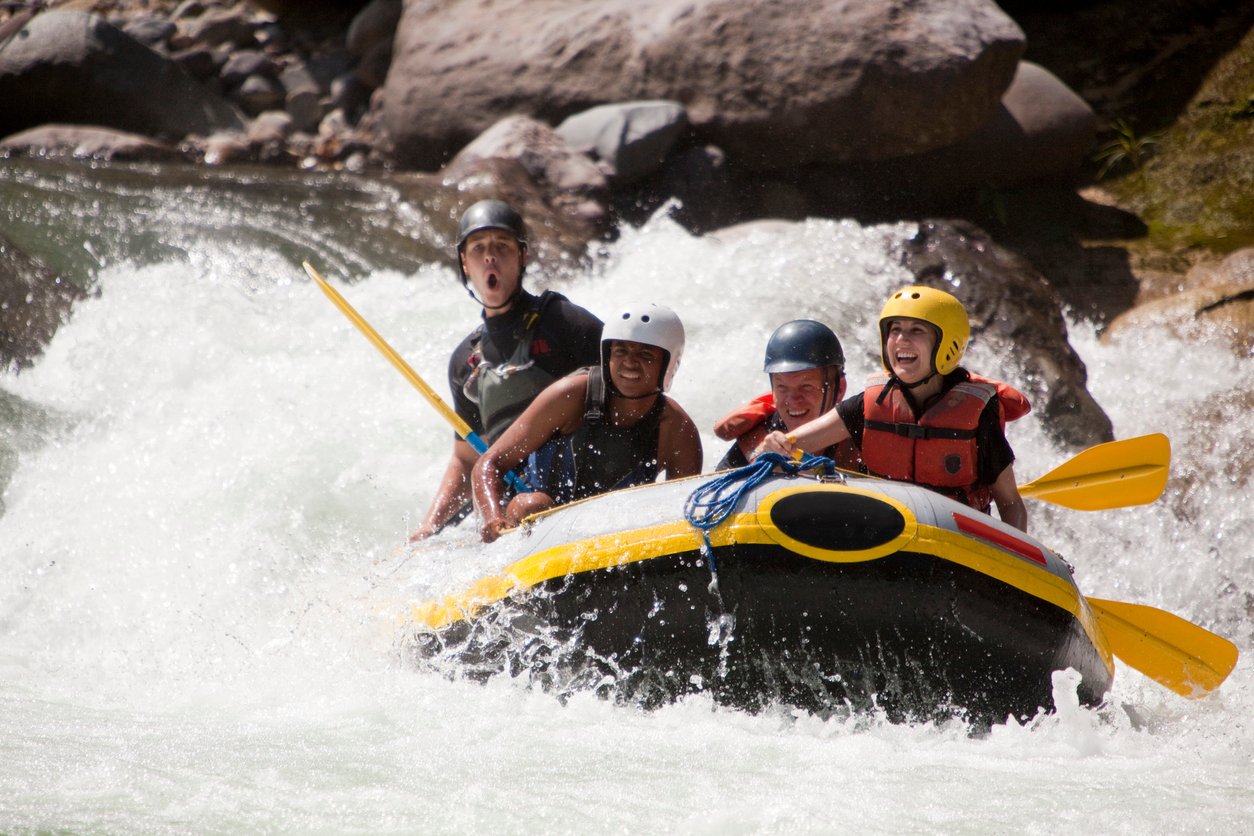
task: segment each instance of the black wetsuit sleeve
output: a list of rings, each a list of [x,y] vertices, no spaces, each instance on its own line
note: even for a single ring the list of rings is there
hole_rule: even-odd
[[[600,320],[586,310],[563,297],[554,300],[545,307],[543,316],[537,328],[537,337],[545,342],[545,346],[533,346],[533,355],[538,365],[557,378],[563,377],[577,369],[600,364],[600,342],[603,325]]]
[[[734,469],[746,466],[749,463],[744,454],[737,443],[733,443],[714,469],[718,471]]]
[[[448,382],[454,412],[466,422],[475,433],[483,437],[485,433],[478,407],[464,392],[464,387],[473,370],[469,360],[472,350],[471,337],[467,336],[455,349],[450,358],[448,369]],[[456,438],[462,437],[455,433]]]
[[[860,393],[844,400],[836,407],[838,414],[848,430],[854,444],[861,450],[865,425],[863,403],[864,393]]]
[[[995,396],[986,405],[980,416],[976,439],[979,461],[977,466],[979,483],[991,486],[1006,467],[1015,462],[1015,455],[1005,435],[1000,423],[999,401]]]

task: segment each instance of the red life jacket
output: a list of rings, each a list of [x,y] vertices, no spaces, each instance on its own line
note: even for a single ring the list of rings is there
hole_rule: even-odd
[[[772,393],[768,392],[731,411],[714,425],[714,433],[723,440],[734,440],[746,459],[751,459],[753,451],[758,447],[769,432],[768,423],[771,417],[775,415],[776,409]],[[817,453],[832,459],[840,469],[863,472],[861,458],[857,448],[849,438]]]
[[[952,387],[917,420],[900,387],[896,384],[881,401],[881,394],[891,378],[883,372],[870,378],[863,396],[864,430],[862,442],[862,457],[870,473],[894,480],[911,482],[940,492],[982,511],[988,511],[991,503],[991,485],[979,484],[976,433],[981,414],[991,398],[998,397],[1001,425],[1027,414],[1031,405],[1021,393],[1004,383],[973,375],[967,380]]]

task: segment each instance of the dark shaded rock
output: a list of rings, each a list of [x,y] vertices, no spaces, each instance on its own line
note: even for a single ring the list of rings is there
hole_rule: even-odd
[[[46,123],[69,123],[99,125],[161,138],[179,138],[191,133],[207,134],[216,129],[242,127],[240,115],[226,102],[208,92],[176,64],[96,16],[70,11],[50,11],[35,15],[24,28],[0,46],[0,87],[4,92],[4,107],[0,109],[0,136]]]
[[[371,0],[353,19],[348,28],[345,38],[345,43],[349,52],[358,57],[363,57],[381,43],[391,44],[401,17],[403,5],[402,0]]]
[[[984,231],[966,221],[922,221],[917,235],[903,247],[903,264],[914,274],[918,283],[954,293],[968,309],[974,338],[1005,346],[1023,370],[1024,379],[1008,381],[1029,396],[1047,432],[1058,442],[1076,450],[1114,439],[1110,420],[1086,389],[1087,373],[1083,363],[1068,342],[1060,298],[1045,279],[1026,260],[996,244]]]
[[[390,41],[385,41],[377,44],[362,57],[355,68],[354,73],[363,85],[369,89],[374,89],[380,87],[384,84],[393,56],[393,49]]]
[[[278,77],[278,67],[274,60],[262,52],[255,50],[241,50],[232,53],[228,58],[219,73],[221,80],[230,88],[241,84],[249,77],[255,75],[262,75],[272,77]]]
[[[285,93],[280,83],[270,76],[257,74],[249,76],[234,93],[235,98],[245,112],[253,115],[280,107],[284,104]]]
[[[741,219],[745,196],[731,174],[725,154],[714,145],[690,148],[668,159],[656,175],[641,183],[639,190],[616,193],[615,209],[627,221],[638,223],[654,213],[667,199],[675,202],[669,213],[678,223],[695,232],[706,232],[727,226]]]
[[[921,155],[886,162],[874,176],[889,177],[915,191],[942,193],[955,190],[997,189],[1048,180],[1074,184],[1091,151],[1096,135],[1096,115],[1084,101],[1044,68],[1022,61],[1012,82],[992,116],[978,130],[953,145]]]
[[[59,277],[38,259],[22,251],[0,235],[0,368],[21,370],[33,364],[71,310],[73,303],[86,295],[84,291]]]
[[[311,132],[316,130],[319,121],[324,114],[321,102],[321,92],[316,81],[303,63],[298,62],[290,65],[283,70],[279,78],[284,91],[284,106],[298,130]]]
[[[191,47],[175,53],[170,56],[172,60],[185,70],[193,78],[202,82],[211,78],[217,77],[220,66],[217,54],[212,50],[202,47]]]

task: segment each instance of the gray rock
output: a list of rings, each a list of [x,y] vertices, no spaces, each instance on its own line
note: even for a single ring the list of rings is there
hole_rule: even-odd
[[[254,115],[259,114],[264,111],[275,109],[283,105],[285,95],[282,87],[277,80],[268,76],[259,74],[250,76],[243,82],[235,92],[234,96],[245,112]]]
[[[45,123],[67,123],[101,125],[158,138],[180,138],[190,133],[207,134],[217,129],[242,127],[242,117],[231,105],[203,88],[176,63],[150,49],[97,16],[71,11],[47,11],[33,17],[17,35],[0,45],[0,90],[4,90],[4,107],[0,108],[0,136]]]
[[[315,131],[323,113],[321,102],[322,92],[314,78],[303,63],[295,63],[282,70],[279,80],[284,90],[285,102],[284,106],[298,130],[310,132]]]
[[[1092,148],[1096,133],[1096,115],[1086,102],[1047,70],[1029,62],[1021,62],[1014,80],[989,120],[970,136],[944,149],[889,163],[884,167],[897,179],[910,182],[914,188],[939,192],[983,188],[1001,188],[1042,181],[1074,181]]]
[[[259,145],[281,143],[294,131],[293,119],[284,111],[272,110],[260,113],[248,127],[246,137],[251,144]]]
[[[600,106],[569,117],[558,126],[557,132],[572,148],[609,162],[620,182],[630,182],[650,175],[657,171],[687,126],[686,112],[680,103],[663,101],[646,101]]]

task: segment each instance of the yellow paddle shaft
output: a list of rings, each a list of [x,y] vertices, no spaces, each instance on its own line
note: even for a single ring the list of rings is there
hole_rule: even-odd
[[[471,427],[446,404],[440,397],[378,333],[352,306],[344,297],[329,284],[309,262],[305,261],[303,265],[308,274],[328,297],[362,333],[427,400],[458,433],[462,437],[466,439],[475,435]]]

